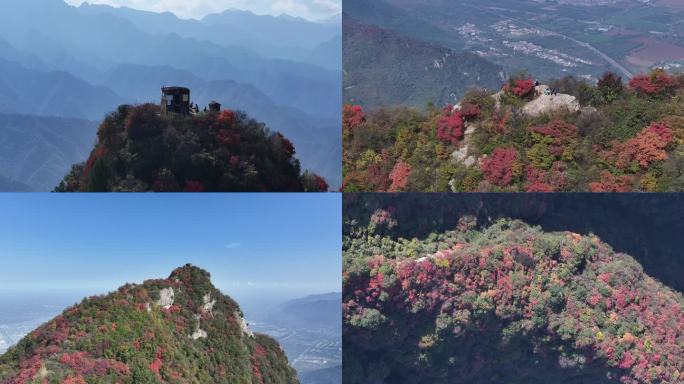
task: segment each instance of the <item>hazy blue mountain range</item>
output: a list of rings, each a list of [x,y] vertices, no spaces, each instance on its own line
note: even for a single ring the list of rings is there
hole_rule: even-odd
[[[0,190],[7,192],[28,192],[33,191],[31,187],[25,184],[18,182],[0,174]]]
[[[126,19],[145,32],[161,35],[174,33],[180,36],[209,41],[223,46],[236,45],[245,47],[266,57],[287,59],[318,64],[314,61],[307,61],[310,52],[325,43],[341,34],[340,24],[318,24],[299,18],[266,16],[259,16],[247,11],[229,10],[219,14],[210,15],[201,20],[183,20],[170,13],[157,13],[137,10],[125,7],[116,8],[105,5],[83,4],[78,8],[81,13],[87,15],[110,14]],[[336,61],[327,67],[334,69],[341,69],[341,61]]]
[[[65,170],[70,169],[71,165],[86,159],[93,144],[98,123],[93,121],[73,118],[51,117],[11,114],[0,114],[0,174],[9,179],[4,182],[0,181],[0,190],[5,191],[30,189],[38,191],[50,191],[62,180]]]
[[[15,62],[0,58],[0,113],[17,113],[47,116],[57,116],[99,119],[114,106],[124,103],[126,99],[118,95],[110,89],[103,86],[96,86],[84,81],[66,71],[56,71],[44,72],[40,70],[26,68]]]
[[[297,324],[313,327],[324,327],[333,329],[341,326],[342,319],[340,301],[341,303],[341,293],[337,292],[317,295],[313,295],[302,298],[289,301],[279,306],[276,311],[278,320],[282,323],[299,323]]]
[[[292,366],[297,368],[301,384],[342,384],[342,321],[341,292],[317,294],[291,300],[272,306],[271,310],[262,310],[255,314],[249,319],[254,321],[251,325],[256,331],[268,334],[276,338],[284,347]],[[251,312],[246,312],[249,317]]]
[[[208,101],[217,100],[226,108],[241,109],[292,139],[302,166],[321,174],[334,189],[341,184],[339,166],[341,162],[340,135],[341,76],[339,55],[335,59],[335,41],[339,42],[341,33],[340,23],[314,23],[299,18],[262,16],[240,11],[228,11],[199,20],[183,20],[170,13],[143,12],[127,8],[87,5],[72,7],[59,0],[18,0],[4,5],[0,18],[0,113],[78,118],[99,121],[121,103],[158,102],[160,88],[165,85],[183,85],[192,88],[193,101],[204,107]],[[19,158],[5,160],[4,168],[13,168],[21,162]],[[81,150],[86,152],[94,139],[94,128],[87,146]]]

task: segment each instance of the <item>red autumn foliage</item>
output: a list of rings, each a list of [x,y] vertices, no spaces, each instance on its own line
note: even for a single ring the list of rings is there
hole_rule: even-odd
[[[667,160],[667,147],[672,143],[674,136],[672,130],[663,124],[659,123],[654,123],[644,129],[635,137],[623,143],[617,141],[613,141],[610,148],[606,150],[599,150],[599,156],[606,161],[615,164],[615,166],[621,169],[628,169],[632,163],[636,162],[642,169],[646,169],[655,162]]]
[[[316,174],[315,176],[314,174],[314,179],[315,189],[318,191],[323,192],[328,191],[329,187],[329,186],[326,180],[322,177]]]
[[[234,111],[230,110],[225,110],[221,112],[220,113],[217,118],[217,122],[222,126],[229,128],[230,128],[234,125],[236,116]]]
[[[100,145],[93,151],[88,159],[84,168],[83,173],[86,175],[88,175],[94,166],[96,161],[101,158],[102,158],[106,155],[107,151],[106,147],[102,145]]]
[[[233,145],[241,143],[241,134],[225,129],[220,129],[217,135],[216,140],[220,143],[226,145]]]
[[[62,384],[87,384],[87,383],[83,377],[79,375],[77,376],[69,376],[66,378],[65,379]]]
[[[633,181],[632,177],[627,175],[615,176],[608,171],[603,171],[599,182],[593,182],[589,184],[589,188],[591,192],[630,192],[633,188]]]
[[[499,112],[495,111],[492,116],[493,127],[494,131],[493,133],[506,133],[506,128],[513,112],[509,111]]]
[[[287,158],[291,158],[295,153],[295,148],[292,142],[288,139],[284,137],[281,133],[277,133],[276,136],[278,141],[280,142],[283,152]]]
[[[408,186],[409,180],[411,173],[411,166],[407,164],[401,160],[398,160],[390,174],[390,178],[392,182],[389,189],[389,192],[397,192],[402,191]]]
[[[383,341],[384,335],[419,331],[427,320],[441,332],[465,339],[480,338],[485,347],[500,345],[499,335],[506,341],[505,325],[518,321],[527,324],[516,332],[559,350],[584,356],[586,360],[623,370],[615,380],[625,384],[678,382],[684,348],[679,341],[684,319],[681,295],[645,275],[635,262],[594,237],[586,237],[570,232],[550,234],[524,227],[512,230],[507,225],[493,227],[481,234],[476,243],[470,235],[449,232],[411,246],[433,251],[420,257],[406,257],[407,246],[402,241],[389,237],[367,240],[366,247],[353,248],[353,254],[378,255],[356,257],[355,263],[363,263],[363,268],[349,267],[344,285],[343,311],[346,330],[351,335],[349,349],[356,353],[372,350],[374,343]],[[459,342],[450,337],[429,341],[432,350],[400,338],[391,345],[394,350],[425,353],[430,358],[445,349],[457,346]],[[541,236],[552,236],[560,246],[551,250],[540,243]],[[463,373],[477,375],[469,361],[461,365]],[[404,355],[387,353],[383,360],[402,361]],[[548,284],[539,284],[539,279],[554,276]],[[493,354],[488,366],[497,366],[497,357]],[[456,367],[454,371],[442,371],[446,375],[460,373]],[[467,353],[476,353],[467,348],[462,358],[467,361]],[[561,346],[553,338],[568,341]],[[388,280],[386,271],[394,276]],[[542,355],[550,349],[541,348]],[[416,317],[422,321],[411,322]]]
[[[564,189],[567,183],[566,170],[567,172],[567,165],[562,162],[555,162],[550,170],[548,171],[530,166],[526,167],[526,183],[527,192],[553,192]]]
[[[577,127],[560,119],[556,119],[545,125],[530,127],[529,132],[549,137],[553,139],[549,147],[548,145],[550,154],[557,156],[561,156],[566,147],[573,141],[577,139],[579,135],[579,131]]]
[[[72,353],[66,353],[60,357],[60,363],[70,367],[73,371],[79,375],[87,376],[91,375],[100,377],[107,375],[111,371],[118,374],[126,375],[130,374],[130,370],[127,364],[113,360],[107,359],[97,359],[93,358],[86,352],[76,352]]]
[[[366,120],[364,112],[361,106],[357,105],[353,105],[345,104],[343,110],[343,127],[346,129],[353,129],[365,123]]]
[[[629,141],[629,145],[634,146],[634,160],[638,162],[641,167],[645,169],[651,164],[658,161],[663,161],[668,158],[666,149],[673,139],[673,132],[667,127],[661,124],[655,123],[645,129],[635,138]]]
[[[204,192],[205,188],[203,183],[199,181],[196,181],[188,180],[185,185],[184,192]]]
[[[470,121],[474,120],[478,118],[482,112],[478,105],[471,103],[465,102],[461,105],[460,112],[465,121]]]
[[[463,137],[464,120],[460,111],[454,110],[452,106],[447,106],[443,111],[438,123],[437,132],[437,138],[442,141],[449,143],[455,146]]]
[[[490,156],[484,159],[481,164],[481,169],[485,176],[486,180],[492,184],[502,187],[509,185],[513,179],[513,169],[514,163],[519,159],[518,151],[514,148],[496,148]]]
[[[42,365],[41,359],[39,355],[35,355],[30,358],[25,360],[20,363],[20,371],[18,375],[9,383],[11,384],[26,384],[30,382],[34,377],[40,369]]]
[[[508,86],[508,90],[514,95],[520,98],[525,98],[531,95],[535,88],[535,82],[531,79],[513,79]]]
[[[163,349],[159,348],[158,347],[155,360],[151,363],[150,362],[149,368],[156,376],[160,381],[162,381],[162,377],[161,376],[160,371],[163,365]]]
[[[646,75],[643,74],[634,76],[629,83],[630,87],[638,93],[649,96],[655,95],[672,94],[681,85],[677,79],[671,76],[663,70],[655,70]]]

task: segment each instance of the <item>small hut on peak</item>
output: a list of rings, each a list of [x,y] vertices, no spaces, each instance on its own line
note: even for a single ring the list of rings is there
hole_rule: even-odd
[[[221,110],[221,104],[215,101],[211,101],[209,104],[209,111],[212,112],[220,112]]]
[[[169,113],[169,112],[184,115],[190,115],[190,89],[183,87],[162,87],[161,113],[163,117]]]

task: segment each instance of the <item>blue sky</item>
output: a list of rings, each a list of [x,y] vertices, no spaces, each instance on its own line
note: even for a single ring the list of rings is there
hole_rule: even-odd
[[[72,195],[35,194],[0,194],[0,290],[74,290],[93,293],[105,293],[127,282],[139,282],[151,278],[165,278],[175,268],[190,262],[209,271],[216,286],[234,298],[266,296],[288,299],[309,294],[341,290],[341,194],[92,194]]]
[[[106,4],[114,6],[126,6],[131,8],[158,12],[169,11],[183,18],[200,18],[208,14],[220,12],[229,9],[235,9],[248,10],[258,14],[267,14],[276,15],[285,14],[302,17],[311,20],[322,20],[342,12],[342,0],[87,0],[87,2],[95,4]],[[80,5],[85,0],[64,0],[70,5]]]

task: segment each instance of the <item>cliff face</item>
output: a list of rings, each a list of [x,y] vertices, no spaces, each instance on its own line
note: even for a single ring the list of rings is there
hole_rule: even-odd
[[[520,221],[502,220],[483,230],[476,230],[472,218],[465,217],[457,224],[458,230],[430,234],[422,240],[398,239],[377,234],[397,225],[390,212],[379,210],[371,218],[368,227],[347,231],[344,242],[344,274],[343,287],[345,382],[352,383],[680,383],[684,371],[684,300],[681,295],[644,274],[639,264],[628,255],[615,252],[598,238],[567,232],[545,233]]]
[[[0,383],[7,384],[50,383],[238,383],[244,384],[298,383],[295,371],[289,367],[286,357],[277,342],[266,336],[252,333],[245,324],[238,304],[212,286],[207,272],[193,266],[187,265],[174,271],[168,279],[148,280],[141,285],[129,284],[106,296],[88,298],[32,332],[0,358]]]

